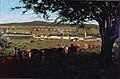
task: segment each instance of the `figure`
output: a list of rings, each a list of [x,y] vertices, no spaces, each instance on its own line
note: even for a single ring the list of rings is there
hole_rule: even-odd
[[[22,50],[21,52],[20,48],[18,48],[18,56],[21,62],[22,58]]]

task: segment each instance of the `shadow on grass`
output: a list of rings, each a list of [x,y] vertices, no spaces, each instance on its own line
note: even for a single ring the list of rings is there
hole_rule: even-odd
[[[3,78],[33,78],[50,79],[117,79],[118,73],[118,71],[117,66],[113,65],[106,66],[102,65],[107,63],[100,63],[101,60],[100,59],[99,54],[93,53],[81,53],[79,54],[68,54],[58,55],[54,55],[50,57],[49,56],[49,60],[46,60],[44,64],[40,63],[37,59],[33,60],[30,60],[24,59],[21,61],[17,60],[13,60],[5,63],[0,63],[0,77]]]

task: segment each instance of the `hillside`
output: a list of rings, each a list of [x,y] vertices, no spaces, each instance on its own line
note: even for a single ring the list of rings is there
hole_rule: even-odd
[[[30,22],[26,22],[16,23],[10,23],[0,24],[0,26],[44,26],[42,25],[46,26],[50,24],[50,22],[38,21],[34,21]]]
[[[31,21],[33,22],[28,22],[14,23],[10,23],[0,24],[0,26],[54,26],[56,24],[54,22],[50,22],[40,21]],[[98,25],[92,24],[86,24],[84,25],[88,28],[92,28],[90,27],[94,28],[97,28],[98,30]],[[76,27],[78,26],[71,24],[62,24],[60,25],[56,25],[58,26],[71,27],[77,26]]]

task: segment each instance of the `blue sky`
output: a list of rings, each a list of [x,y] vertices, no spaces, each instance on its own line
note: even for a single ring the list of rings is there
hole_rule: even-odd
[[[26,13],[23,15],[22,14],[23,9],[22,11],[22,9],[18,10],[10,11],[12,7],[15,7],[23,4],[19,3],[19,0],[0,0],[0,25],[2,23],[6,23],[19,22],[23,22],[38,21],[47,21],[45,20],[44,19],[39,17],[35,14],[34,14],[31,12],[30,11]],[[50,19],[55,19],[57,16],[58,15],[50,13],[50,17],[51,15]],[[96,22],[89,22],[91,23],[95,23],[96,25]],[[54,20],[50,20],[52,21]]]
[[[31,12],[30,11],[26,13],[23,15],[22,14],[23,9],[22,11],[22,9],[18,10],[10,11],[12,7],[15,7],[19,5],[23,5],[20,3],[19,4],[19,0],[0,0],[0,23],[5,23],[18,22],[22,22],[37,21],[47,21],[45,20],[44,19],[39,17],[35,14],[34,14]],[[52,19],[57,17],[57,15],[53,14],[50,13],[51,17],[50,18]]]

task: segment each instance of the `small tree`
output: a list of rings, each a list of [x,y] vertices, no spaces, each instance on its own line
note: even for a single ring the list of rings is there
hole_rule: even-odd
[[[7,37],[1,36],[0,37],[0,46],[3,50],[4,52],[5,50],[9,45],[9,41],[8,43]]]

